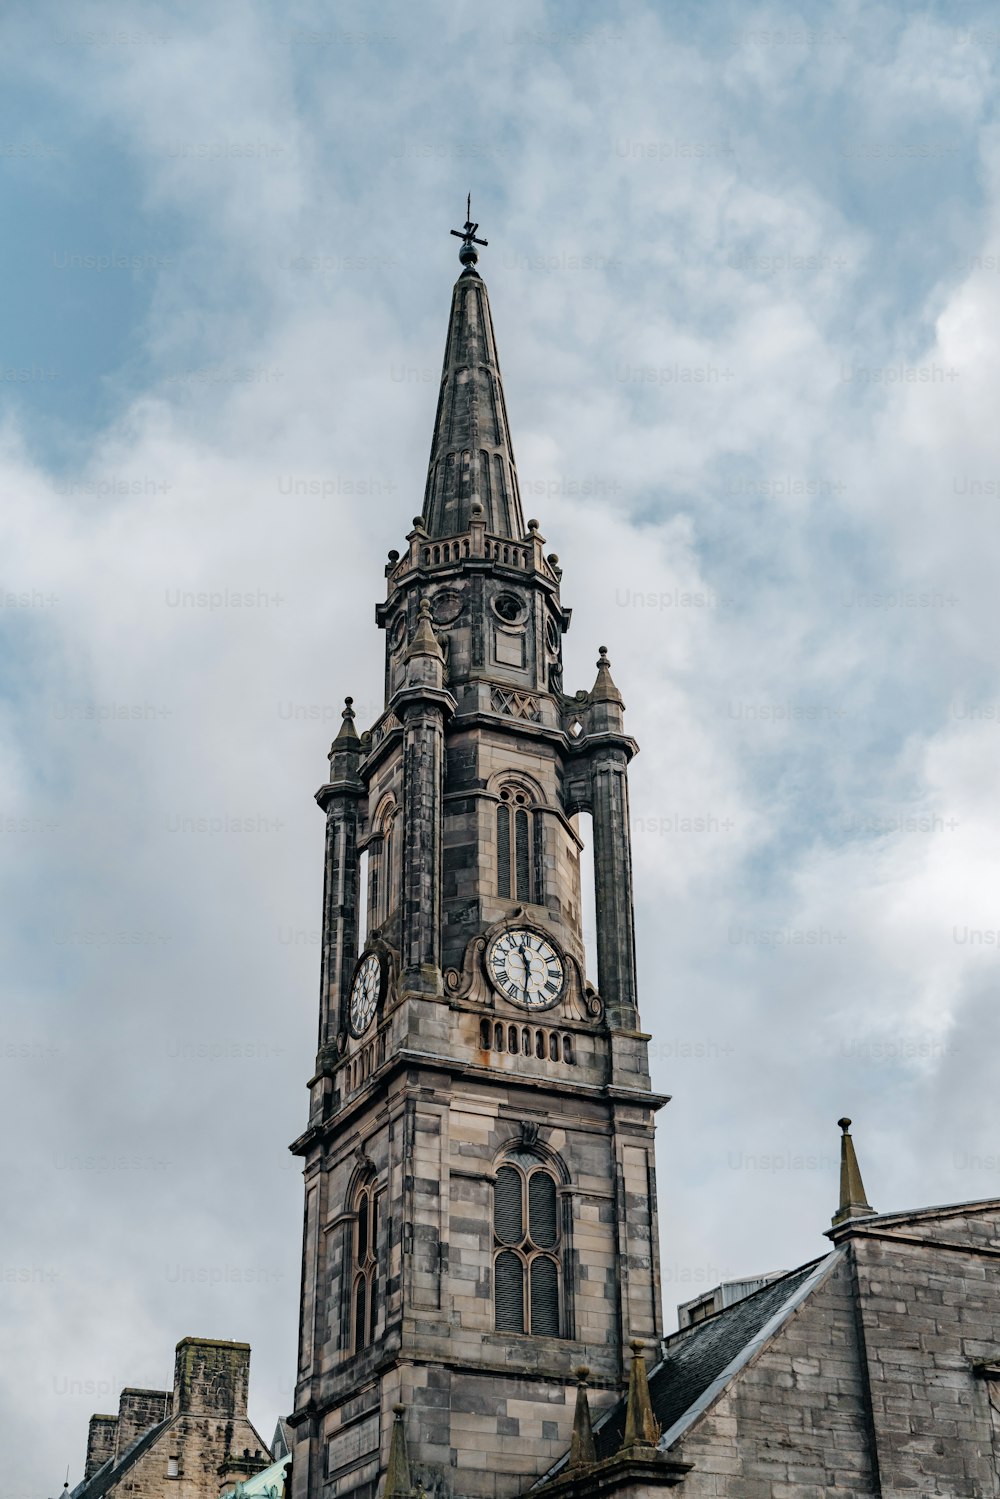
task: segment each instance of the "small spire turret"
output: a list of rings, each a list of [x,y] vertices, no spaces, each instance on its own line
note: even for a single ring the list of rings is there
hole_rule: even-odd
[[[442,662],[444,658],[441,646],[434,632],[431,620],[430,605],[429,600],[425,598],[420,601],[418,612],[418,624],[412,640],[406,652],[406,660],[410,661],[417,656],[428,656]]]
[[[873,1216],[876,1210],[868,1204],[853,1141],[849,1131],[852,1122],[850,1118],[844,1117],[837,1121],[841,1129],[840,1204],[832,1220],[834,1228],[851,1219]]]
[[[596,1462],[596,1450],[587,1390],[587,1381],[590,1371],[587,1366],[580,1366],[575,1372],[578,1383],[569,1461],[569,1469],[575,1469],[592,1465]]]
[[[345,697],[341,726],[331,745],[328,755],[329,769],[327,782],[316,794],[318,802],[325,808],[331,791],[347,792],[353,797],[363,792],[363,785],[358,777],[357,769],[362,753],[362,744],[356,729],[352,696]]]
[[[345,707],[342,713],[342,724],[334,742],[342,747],[347,747],[347,743],[360,743],[355,726],[355,715],[353,709],[353,697],[345,696]]]
[[[390,1448],[385,1481],[384,1499],[410,1499],[414,1492],[411,1480],[404,1422],[405,1406],[397,1403],[393,1407],[394,1416],[390,1442]]]
[[[624,730],[624,706],[622,698],[612,676],[606,647],[600,646],[599,651],[597,677],[589,698],[587,722],[588,730],[593,733],[609,732],[619,734]]]
[[[597,662],[598,675],[590,696],[592,702],[608,702],[623,706],[623,700],[611,674],[608,652],[606,646],[600,646],[599,651],[599,658]]]
[[[626,1410],[626,1419],[622,1450],[655,1447],[661,1432],[652,1410],[645,1360],[643,1356],[644,1341],[636,1339],[630,1345],[633,1355],[630,1371]]]

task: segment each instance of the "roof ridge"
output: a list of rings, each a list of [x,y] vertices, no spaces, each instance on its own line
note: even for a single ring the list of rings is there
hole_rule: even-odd
[[[868,1227],[873,1224],[939,1217],[957,1216],[971,1210],[990,1208],[1000,1211],[1000,1198],[986,1198],[957,1203],[943,1204],[885,1213],[875,1213],[856,1220],[850,1225],[839,1225],[839,1227]]]

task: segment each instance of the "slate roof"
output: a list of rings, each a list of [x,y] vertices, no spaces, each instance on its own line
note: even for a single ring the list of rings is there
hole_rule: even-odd
[[[664,1436],[672,1442],[671,1430],[704,1399],[732,1364],[748,1360],[762,1341],[767,1341],[797,1305],[810,1279],[840,1256],[836,1251],[777,1278],[723,1311],[675,1335],[667,1345],[664,1357],[648,1372],[652,1409]],[[626,1401],[624,1397],[593,1422],[597,1460],[612,1457],[621,1447],[625,1429]],[[557,1475],[569,1459],[567,1453],[532,1487],[539,1487]]]
[[[822,1259],[799,1267],[695,1326],[669,1345],[662,1360],[650,1371],[649,1380],[652,1409],[663,1433],[668,1433],[678,1420],[687,1413],[732,1363],[758,1338],[769,1322],[783,1311],[790,1312],[797,1295]],[[625,1401],[614,1408],[607,1423],[597,1435],[598,1457],[610,1456],[620,1444],[624,1433]]]

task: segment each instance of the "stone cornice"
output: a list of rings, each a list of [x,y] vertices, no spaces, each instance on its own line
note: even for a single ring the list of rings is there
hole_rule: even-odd
[[[337,1112],[307,1128],[288,1148],[292,1154],[304,1156],[315,1143],[328,1139],[342,1130],[353,1117],[371,1104],[373,1096],[388,1086],[399,1072],[412,1068],[441,1072],[456,1077],[478,1081],[487,1080],[499,1086],[540,1092],[551,1096],[554,1092],[576,1097],[622,1104],[657,1111],[671,1100],[669,1096],[607,1084],[580,1083],[568,1080],[500,1073],[489,1067],[403,1047],[393,1053],[371,1076],[368,1087],[343,1104]],[[310,1081],[310,1087],[322,1078],[333,1073],[316,1073]]]
[[[873,1226],[865,1219],[846,1220],[835,1228],[826,1231],[826,1235],[838,1247],[846,1241],[861,1239],[875,1240],[882,1243],[897,1243],[904,1246],[967,1255],[996,1261],[1000,1260],[1000,1247],[938,1239],[912,1234],[904,1234]]]
[[[587,1499],[591,1496],[613,1495],[625,1489],[644,1489],[679,1485],[693,1468],[693,1463],[674,1457],[664,1456],[652,1447],[635,1446],[594,1465],[563,1471],[559,1477],[539,1486],[533,1486],[528,1492],[553,1499]]]
[[[445,688],[440,688],[422,684],[402,687],[395,692],[390,700],[389,709],[399,716],[400,712],[412,707],[426,704],[438,707],[449,717],[454,714],[457,705],[453,694]]]

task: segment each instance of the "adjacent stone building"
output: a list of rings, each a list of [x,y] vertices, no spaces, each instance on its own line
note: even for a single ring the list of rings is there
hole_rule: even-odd
[[[272,1455],[246,1416],[250,1352],[249,1344],[187,1337],[176,1346],[173,1391],[126,1389],[121,1392],[118,1415],[95,1414],[90,1421],[84,1478],[72,1492],[71,1499],[178,1499],[217,1499],[221,1492],[269,1467]]]
[[[663,1486],[678,1486],[692,1499],[871,1499],[885,1495],[988,1496],[1000,1492],[1000,1363],[1000,1201],[990,1201],[904,1213],[877,1214],[868,1206],[844,1119],[841,1205],[829,1234],[834,1246],[829,1254],[786,1275],[768,1278],[758,1290],[667,1339],[647,1380],[642,1353],[632,1361],[637,1377],[627,1398],[591,1424],[585,1392],[578,1396],[578,1433],[572,1452],[563,1456],[534,1487],[540,1499],[620,1492],[638,1499]]]

